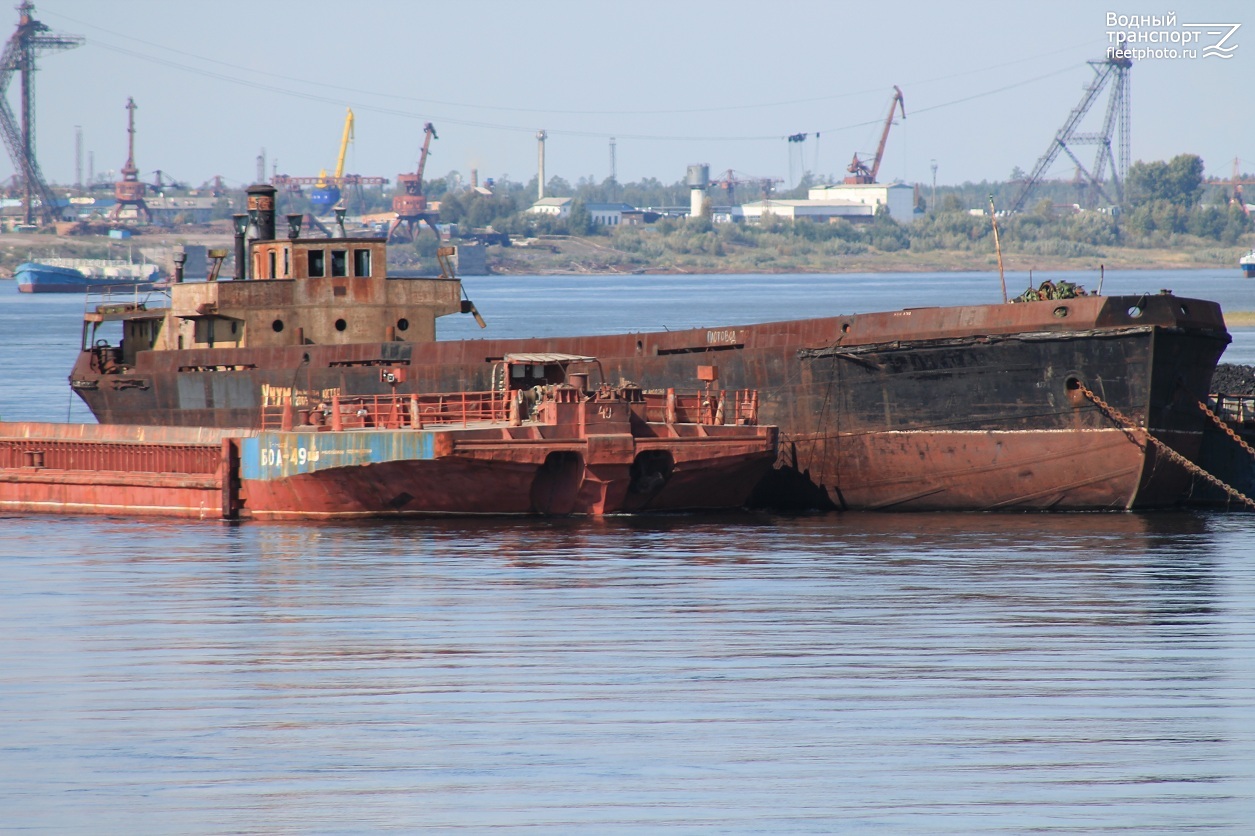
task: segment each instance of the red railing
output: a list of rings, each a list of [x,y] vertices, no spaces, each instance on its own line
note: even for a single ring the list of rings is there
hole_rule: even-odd
[[[646,421],[661,423],[680,423],[714,425],[756,425],[758,420],[758,390],[750,390],[679,392],[669,389],[664,392],[645,392]]]
[[[298,397],[299,406],[293,406],[291,400],[282,405],[269,405],[262,408],[262,428],[272,430],[306,427],[324,428],[335,430],[370,428],[393,429],[420,429],[431,426],[466,425],[477,422],[500,421],[508,419],[509,403],[499,392],[485,391],[405,395],[377,395],[338,397],[317,401]]]
[[[472,391],[456,393],[350,396],[316,400],[299,393],[284,404],[262,406],[261,429],[280,430],[308,427],[335,431],[353,429],[421,429],[432,426],[469,425],[473,423],[507,421],[511,416],[511,403],[517,392]],[[716,425],[757,425],[759,403],[757,390],[677,392],[670,390],[644,393],[645,417],[648,422]],[[521,408],[525,415],[529,410],[530,404]],[[555,394],[578,390],[555,390]]]

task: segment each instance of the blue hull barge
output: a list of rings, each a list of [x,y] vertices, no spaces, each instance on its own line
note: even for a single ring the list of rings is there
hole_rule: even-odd
[[[38,262],[25,262],[16,267],[15,276],[19,291],[26,293],[83,293],[89,290],[131,288],[143,290],[151,289],[162,282],[159,268],[152,264],[137,264],[122,260],[100,259],[63,259],[56,258]]]

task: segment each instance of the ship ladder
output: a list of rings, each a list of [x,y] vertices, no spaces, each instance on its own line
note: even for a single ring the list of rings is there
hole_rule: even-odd
[[[1082,394],[1092,402],[1106,415],[1138,446],[1144,450],[1146,445],[1138,439],[1137,435],[1139,431],[1144,433],[1147,442],[1152,445],[1170,460],[1180,465],[1188,472],[1212,485],[1251,510],[1255,510],[1255,501],[1205,470],[1157,438],[1147,429],[1143,430],[1084,384],[1078,381],[1078,387]],[[1237,438],[1236,434],[1225,427],[1229,434],[1234,438],[1250,453],[1255,457],[1255,450]],[[1204,405],[1200,404],[1205,412],[1217,421],[1222,421]]]

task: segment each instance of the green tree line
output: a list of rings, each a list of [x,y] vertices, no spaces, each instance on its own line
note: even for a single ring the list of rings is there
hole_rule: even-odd
[[[1022,187],[1023,172],[1017,169],[1007,181],[938,186],[934,195],[931,186],[918,189],[918,212],[912,224],[900,224],[881,214],[870,223],[787,221],[769,218],[759,225],[712,224],[708,218],[663,219],[649,231],[609,229],[591,224],[587,204],[619,202],[643,208],[685,207],[689,200],[689,189],[681,180],[666,184],[653,177],[630,183],[586,177],[572,183],[559,176],[548,179],[546,195],[575,198],[570,215],[562,218],[526,212],[538,194],[536,177],[527,182],[496,180],[489,191],[472,190],[457,171],[423,182],[426,195],[440,204],[440,222],[457,224],[465,231],[485,229],[518,235],[595,235],[613,237],[621,250],[645,257],[663,252],[719,254],[720,248],[758,246],[781,239],[814,246],[836,255],[871,251],[992,251],[992,233],[988,212],[991,195],[997,208],[1010,206]],[[1124,186],[1124,205],[1095,211],[1078,211],[1087,196],[1073,182],[1047,181],[1034,188],[1035,201],[1027,211],[999,217],[1000,232],[1007,247],[1029,254],[1061,256],[1098,256],[1105,247],[1164,247],[1182,243],[1184,236],[1228,246],[1239,244],[1252,230],[1252,221],[1231,198],[1231,186],[1206,181],[1201,157],[1184,153],[1169,160],[1133,163]],[[375,189],[344,194],[350,213],[385,212],[391,207],[391,191]],[[778,198],[803,198],[809,185],[822,180],[807,172],[795,188],[774,194]],[[284,196],[280,211],[308,211],[308,201],[300,196]],[[737,200],[757,200],[761,195],[740,193]],[[434,240],[415,245],[423,251],[434,248]]]

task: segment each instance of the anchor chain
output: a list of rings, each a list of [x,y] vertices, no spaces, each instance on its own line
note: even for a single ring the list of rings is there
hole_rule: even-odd
[[[1236,443],[1251,456],[1255,458],[1255,449],[1240,438],[1227,421],[1210,409],[1205,402],[1199,400],[1198,404],[1199,408],[1222,430]]]
[[[1147,429],[1143,431],[1147,441],[1170,460],[1180,465],[1188,472],[1207,482],[1241,503],[1250,509],[1255,511],[1255,501],[1211,474],[1157,438]],[[1146,446],[1137,439],[1136,431],[1140,428],[1089,388],[1078,381],[1079,390],[1105,414],[1110,418],[1140,447],[1144,450]]]

